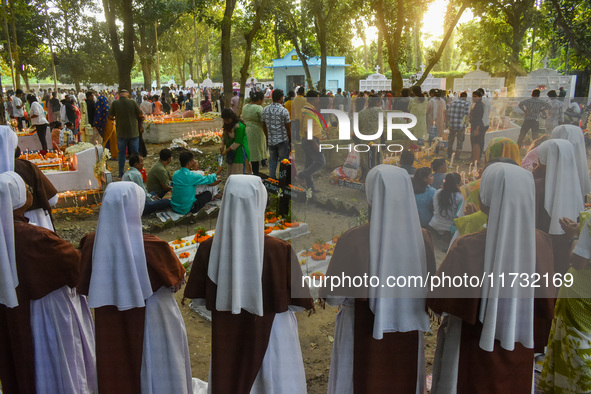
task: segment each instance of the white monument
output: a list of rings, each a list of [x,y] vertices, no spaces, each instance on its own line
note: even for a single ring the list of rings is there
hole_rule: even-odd
[[[195,82],[192,80],[191,75],[192,74],[189,74],[189,78],[185,81],[185,88],[189,89],[191,88],[195,88],[196,86]]]
[[[446,90],[446,78],[434,78],[432,74],[429,73],[425,80],[420,84],[423,91],[428,91],[432,89],[439,89]],[[421,71],[411,76],[411,79],[403,79],[403,87],[409,88],[415,85],[417,81],[421,79],[423,75],[426,68],[424,64],[421,67]]]
[[[170,79],[167,83],[166,86],[170,87],[175,86],[176,86],[176,82],[174,80],[172,75],[171,74]]]
[[[505,84],[505,77],[492,77],[489,73],[484,71],[479,68],[482,63],[480,61],[476,63],[477,69],[467,74],[463,77],[454,79],[453,90],[454,92],[461,91],[473,91],[479,88],[482,88],[489,91],[501,91]]]
[[[514,96],[517,97],[530,97],[533,89],[541,89],[544,98],[547,91],[554,90],[558,93],[560,86],[566,91],[566,97],[571,98],[575,98],[575,88],[577,77],[576,75],[560,75],[558,71],[548,68],[548,59],[546,56],[543,62],[544,62],[544,68],[532,71],[528,76],[520,77],[516,77]]]
[[[215,86],[210,78],[209,73],[207,73],[206,80],[205,78],[201,84],[201,87],[204,88],[212,88]]]
[[[373,90],[377,92],[382,91],[387,91],[391,90],[392,82],[389,78],[388,80],[385,75],[379,73],[380,67],[376,65],[376,73],[369,75],[367,79],[359,81],[359,91],[369,91]]]

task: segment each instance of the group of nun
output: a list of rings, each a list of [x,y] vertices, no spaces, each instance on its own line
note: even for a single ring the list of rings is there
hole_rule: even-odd
[[[131,182],[109,183],[103,198],[96,231],[83,237],[79,251],[52,231],[50,209],[57,193],[37,169],[27,176],[11,154],[17,146],[11,130],[0,125],[2,156],[0,160],[0,377],[3,393],[193,393],[187,332],[174,293],[184,285],[184,296],[212,311],[212,337],[208,391],[214,393],[303,393],[308,392],[295,312],[315,309],[309,289],[299,279],[303,276],[295,253],[289,243],[263,234],[268,194],[259,176],[230,175],[225,188],[214,237],[200,244],[185,286],[185,270],[168,244],[154,236],[142,233],[143,190]],[[439,321],[431,393],[531,393],[535,354],[546,352],[540,387],[548,392],[587,392],[591,387],[589,348],[591,337],[589,290],[591,247],[589,214],[584,212],[584,201],[591,189],[582,129],[561,125],[537,148],[538,164],[533,173],[520,167],[520,159],[502,153],[514,150],[510,144],[495,158],[489,156],[478,186],[478,219],[486,218],[482,226],[467,226],[474,230],[453,240],[442,263],[437,267],[431,235],[420,226],[411,179],[405,169],[381,164],[368,172],[365,188],[370,212],[368,223],[347,231],[338,240],[326,275],[372,276],[387,284],[388,277],[453,276],[513,273],[548,275],[572,273],[572,287],[493,286],[486,277],[483,286],[466,289],[440,289],[384,287],[321,289],[321,298],[338,307],[328,386],[328,393],[425,393],[425,337],[434,321]]]

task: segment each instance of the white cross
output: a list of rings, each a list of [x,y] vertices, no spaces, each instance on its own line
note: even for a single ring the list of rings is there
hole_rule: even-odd
[[[482,63],[482,62],[479,61],[475,63],[475,64],[477,68],[477,70],[480,70],[480,68],[479,68]]]
[[[210,77],[209,73],[206,73],[208,74],[206,75],[208,80]]]
[[[548,68],[548,66],[549,60],[547,56],[543,59],[544,67],[544,68]]]
[[[426,66],[423,64],[421,64],[420,69],[421,67],[421,72],[424,73]]]
[[[379,65],[376,65],[375,70],[376,70],[376,74],[380,74],[379,73],[380,68]]]

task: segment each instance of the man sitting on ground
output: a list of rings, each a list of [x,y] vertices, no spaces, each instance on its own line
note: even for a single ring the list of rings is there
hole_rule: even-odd
[[[160,151],[160,160],[154,164],[147,174],[147,191],[151,194],[156,195],[160,198],[163,198],[172,188],[170,185],[171,176],[167,169],[172,161],[172,150],[165,148]]]
[[[144,189],[146,201],[142,215],[148,215],[152,213],[168,209],[171,204],[169,199],[162,199],[157,196],[150,196],[146,191],[143,181],[142,175],[140,171],[144,168],[144,164],[143,157],[137,153],[132,153],[129,158],[129,170],[125,172],[121,179],[123,181],[129,181],[135,183]]]
[[[195,213],[205,206],[212,198],[212,193],[209,191],[204,191],[196,196],[196,187],[200,185],[207,185],[217,182],[217,177],[223,169],[223,167],[218,167],[217,171],[213,174],[205,176],[198,173],[199,165],[190,151],[180,153],[179,157],[181,168],[175,172],[172,179],[174,186],[171,201],[171,206],[174,212],[185,215],[190,212]]]

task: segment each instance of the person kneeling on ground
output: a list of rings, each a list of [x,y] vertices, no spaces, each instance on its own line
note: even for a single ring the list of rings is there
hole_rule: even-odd
[[[145,194],[145,206],[142,215],[148,215],[152,213],[168,209],[170,207],[171,203],[169,199],[161,199],[157,196],[149,195],[146,191],[143,181],[142,175],[140,171],[144,168],[144,164],[143,157],[137,153],[132,153],[129,158],[129,170],[122,175],[121,181],[127,181],[135,183],[143,189]]]
[[[160,151],[159,156],[159,161],[154,164],[147,174],[147,184],[146,184],[148,193],[155,195],[162,199],[172,188],[170,184],[171,178],[167,168],[172,161],[172,153],[170,149],[165,148]]]
[[[223,169],[220,165],[215,173],[205,176],[195,171],[199,168],[198,162],[194,158],[193,153],[187,151],[181,153],[179,157],[181,168],[175,172],[172,179],[174,187],[171,202],[171,206],[174,212],[185,215],[190,212],[195,213],[205,206],[212,198],[212,193],[209,191],[204,191],[197,195],[195,194],[197,185],[209,185],[217,182],[217,177]]]

